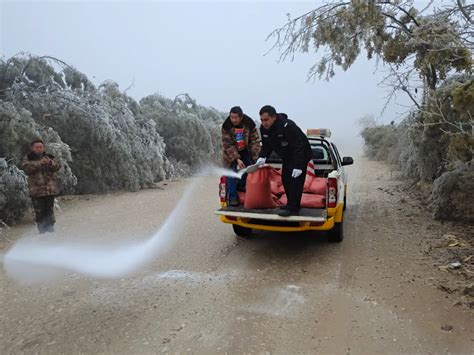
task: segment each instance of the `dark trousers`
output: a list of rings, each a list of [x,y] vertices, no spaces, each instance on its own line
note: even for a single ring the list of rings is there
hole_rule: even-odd
[[[295,178],[291,176],[294,168],[294,164],[283,161],[282,170],[282,182],[284,187],[288,202],[286,208],[287,208],[293,211],[297,211],[300,210],[300,205],[306,177],[307,166],[302,169],[302,173],[299,177]]]
[[[55,217],[54,214],[54,196],[43,196],[41,197],[32,197],[32,201],[35,213],[35,218],[37,225],[38,231],[41,233],[50,232],[54,232]]]
[[[246,188],[246,184],[247,174],[244,174],[242,179],[233,178],[227,177],[227,191],[229,200],[236,198],[238,198],[238,191],[244,191],[245,193]],[[244,150],[239,152],[242,160],[246,167],[254,164],[254,162],[249,151],[248,150]],[[236,171],[238,171],[237,162],[233,162],[229,169]]]

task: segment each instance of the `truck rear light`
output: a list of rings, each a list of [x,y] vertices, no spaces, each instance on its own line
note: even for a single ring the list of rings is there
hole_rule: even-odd
[[[220,179],[219,188],[219,193],[220,201],[222,202],[226,202],[226,179],[228,179],[224,176],[223,175]]]
[[[328,181],[328,206],[329,208],[333,208],[337,206],[337,197],[338,193],[337,180],[336,178],[329,178]]]

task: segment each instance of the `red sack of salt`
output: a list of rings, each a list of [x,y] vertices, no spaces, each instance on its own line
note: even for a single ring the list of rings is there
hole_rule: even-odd
[[[280,188],[283,188],[282,183],[281,170],[277,170],[273,168],[271,171],[270,177],[271,183],[271,190],[272,194],[276,196],[280,196],[284,191],[285,190],[281,191]]]
[[[245,201],[245,197],[246,193],[244,192],[242,192],[238,191],[239,201],[240,204],[243,205],[244,205]]]
[[[314,179],[315,179],[315,174],[314,165],[313,161],[310,161],[307,166],[306,178],[305,179],[304,187],[303,191],[306,192],[310,192],[310,189]]]
[[[246,186],[246,191],[244,209],[264,209],[275,208],[277,205],[272,195],[271,188],[271,167],[261,167],[256,172],[248,174]]]
[[[303,193],[302,196],[301,201],[301,205],[300,203],[301,208],[324,208],[326,204],[326,201],[325,196]],[[279,201],[281,205],[286,205],[288,202],[287,197],[288,196],[284,195],[279,199]]]
[[[327,182],[326,178],[315,177],[310,187],[308,192],[312,194],[318,194],[316,195],[326,196]]]
[[[326,200],[325,196],[311,194],[303,193],[301,201],[301,207],[306,208],[324,208],[326,205]]]

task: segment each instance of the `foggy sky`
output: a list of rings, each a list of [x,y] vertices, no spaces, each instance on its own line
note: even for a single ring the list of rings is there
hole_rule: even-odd
[[[189,93],[198,103],[225,111],[238,104],[254,119],[258,119],[258,109],[265,104],[272,104],[281,112],[285,112],[303,128],[314,127],[330,127],[335,141],[353,142],[358,134],[357,119],[366,114],[372,114],[384,122],[399,119],[409,103],[403,95],[380,116],[387,91],[377,85],[385,75],[380,64],[377,72],[375,60],[367,61],[363,55],[346,73],[339,69],[331,82],[320,80],[307,82],[308,70],[318,57],[314,53],[297,55],[293,62],[278,63],[279,54],[276,50],[264,55],[274,42],[264,42],[271,31],[285,23],[287,13],[297,16],[315,7],[315,2],[296,3],[272,2],[261,3],[197,2],[188,3],[140,2],[36,2],[4,2],[0,4],[1,20],[0,48],[2,56],[9,57],[23,50],[38,55],[50,55],[64,60],[86,74],[96,85],[107,78],[117,81],[123,90],[134,81],[134,85],[127,93],[137,99],[156,91],[172,99],[179,93]]]

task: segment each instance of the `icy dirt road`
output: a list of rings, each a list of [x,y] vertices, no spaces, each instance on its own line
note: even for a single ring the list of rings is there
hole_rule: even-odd
[[[421,239],[435,231],[428,214],[411,203],[400,204],[401,192],[396,192],[400,182],[392,178],[388,166],[359,158],[349,170],[350,180],[345,226],[345,241],[341,244],[327,244],[323,234],[310,235],[259,233],[249,240],[235,238],[230,226],[222,224],[212,213],[217,206],[217,179],[207,178],[183,219],[184,231],[168,254],[158,259],[137,274],[118,280],[97,281],[78,275],[71,275],[61,281],[36,287],[22,287],[6,277],[4,270],[0,271],[0,354],[37,353],[186,353],[332,353],[472,353],[474,349],[474,318],[471,310],[454,306],[452,296],[437,289],[432,282],[439,272],[422,252]],[[66,199],[58,216],[58,233],[69,239],[90,239],[107,244],[118,240],[145,239],[157,229],[177,202],[187,182],[168,183],[165,189]],[[32,229],[30,219],[8,231],[7,238],[13,242]],[[5,252],[11,244],[3,240],[0,252]]]

